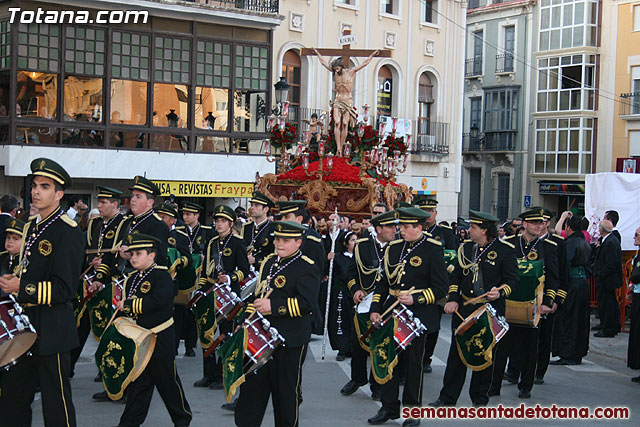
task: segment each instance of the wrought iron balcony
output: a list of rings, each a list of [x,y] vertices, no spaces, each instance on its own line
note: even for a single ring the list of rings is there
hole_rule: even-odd
[[[507,51],[507,53],[496,55],[496,71],[495,69],[496,74],[510,73],[514,72],[514,58],[513,53]]]
[[[421,118],[416,119],[418,125],[416,137],[413,144],[412,142],[411,153],[416,154],[434,154],[445,155],[449,153],[449,144],[446,136],[449,125],[449,123],[436,122]]]
[[[279,0],[187,0],[185,1],[210,5],[219,8],[245,11],[249,12],[266,13],[276,14],[279,13]]]
[[[487,132],[483,135],[479,134],[474,137],[470,134],[463,134],[463,153],[484,152],[510,152],[515,150],[515,146],[517,131],[513,130],[501,131]]]
[[[466,59],[465,77],[470,78],[468,77],[473,77],[482,75],[482,57],[478,57],[476,58]]]
[[[636,92],[634,93],[624,93],[620,95],[619,110],[619,116],[624,119],[633,118],[640,119],[640,92]],[[636,116],[638,117],[631,117]]]

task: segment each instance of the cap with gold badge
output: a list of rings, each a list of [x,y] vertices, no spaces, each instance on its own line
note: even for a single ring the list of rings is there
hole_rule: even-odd
[[[6,223],[6,227],[5,232],[8,233],[12,233],[21,236],[23,236],[23,231],[25,224],[24,222],[18,219],[14,218],[10,218]]]
[[[469,222],[473,224],[482,224],[489,225],[497,223],[499,219],[492,215],[488,213],[473,210],[469,210]]]
[[[198,204],[193,202],[186,201],[182,203],[182,211],[184,212],[199,213],[203,210],[202,206]]]
[[[231,207],[224,205],[220,205],[215,208],[214,214],[214,218],[224,218],[232,222],[236,222],[237,216],[235,212]]]
[[[543,208],[534,208],[536,209],[531,209],[523,212],[518,216],[521,218],[525,221],[531,222],[540,221],[546,221],[545,214],[545,209]]]
[[[297,213],[299,209],[303,208],[307,205],[307,201],[303,200],[293,200],[289,201],[278,201],[277,203],[280,215],[285,215],[289,213]]]
[[[64,168],[59,164],[51,159],[43,158],[39,158],[31,161],[30,168],[33,176],[41,176],[49,178],[60,184],[64,188],[70,188],[72,185],[72,179]]]
[[[127,235],[126,240],[127,250],[130,251],[141,249],[159,249],[161,245],[160,240],[152,236],[140,233],[136,233]]]
[[[97,186],[96,189],[98,193],[97,196],[98,199],[110,199],[119,200],[123,197],[123,192],[113,188],[101,186]]]
[[[297,223],[292,221],[278,221],[274,223],[274,233],[275,237],[288,238],[296,238],[302,236],[306,229],[303,225]]]
[[[438,200],[433,199],[424,198],[417,201],[417,203],[418,207],[422,209],[436,209],[438,204]]]
[[[273,201],[268,197],[264,194],[258,191],[255,191],[252,195],[251,200],[250,198],[250,203],[255,203],[267,206],[272,209],[275,205]]]
[[[160,191],[156,184],[150,180],[142,176],[136,176],[134,179],[134,185],[128,189],[132,191],[137,190],[155,196],[160,196]]]
[[[371,219],[371,223],[375,226],[394,225],[399,224],[399,213],[396,211],[390,211],[377,215]]]
[[[178,212],[175,207],[171,202],[167,201],[164,202],[164,203],[160,205],[157,209],[157,213],[160,214],[165,214],[174,218],[178,218]]]
[[[425,220],[431,216],[431,214],[419,208],[413,207],[409,207],[405,208],[401,208],[397,209],[399,222],[402,224],[407,224],[418,223]]]

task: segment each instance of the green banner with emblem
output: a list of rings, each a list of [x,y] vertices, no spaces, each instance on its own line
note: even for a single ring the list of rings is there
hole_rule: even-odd
[[[492,363],[492,350],[497,342],[491,324],[491,320],[488,313],[484,311],[474,324],[464,331],[454,334],[458,353],[462,361],[467,367],[473,371],[479,371],[489,367]]]
[[[369,317],[369,313],[356,313],[354,317],[355,331],[357,335],[359,344],[364,350],[368,352],[370,351],[369,347],[370,339],[369,335],[364,341],[359,338],[368,331],[372,324]]]
[[[86,304],[79,305],[84,298],[85,294],[84,289],[84,281],[80,280],[75,294],[71,301],[72,306],[74,314],[74,318],[76,319],[76,326],[79,327],[81,320],[86,308]]]
[[[447,268],[448,273],[451,274],[453,271],[457,262],[457,251],[455,250],[444,250],[444,257]]]
[[[199,337],[202,347],[206,349],[212,345],[214,338],[216,323],[215,300],[215,292],[212,291],[207,295],[199,300],[194,306],[192,306],[196,322]]]
[[[110,282],[100,291],[89,300],[87,301],[86,305],[89,312],[91,329],[95,339],[99,341],[109,321],[113,314],[112,297],[113,291],[112,293],[113,284]]]
[[[123,395],[124,391],[132,379],[137,350],[136,343],[133,339],[128,338],[118,332],[116,327],[113,323],[104,333],[101,339],[95,354],[95,362],[102,376],[102,381],[107,393],[112,400],[119,400]]]
[[[517,288],[509,295],[508,300],[521,302],[530,301],[536,298],[536,291],[539,286],[543,286],[544,282],[544,262],[541,260],[535,260],[533,261],[520,258],[518,261],[518,267],[520,278],[520,282]]]
[[[369,339],[369,350],[371,358],[372,370],[376,382],[380,384],[385,384],[392,378],[393,368],[397,365],[398,361],[394,336],[396,328],[396,320],[392,318],[370,334]]]
[[[191,254],[191,264],[185,268],[177,269],[175,278],[177,281],[179,291],[189,292],[193,290],[197,284],[197,277],[202,264],[202,254]],[[174,263],[182,257],[181,253],[175,248],[169,248],[168,253],[168,268],[172,267]]]
[[[244,356],[247,346],[248,335],[244,327],[227,339],[218,347],[217,351],[222,363],[223,384],[226,398],[226,402],[230,402],[239,386],[245,381],[244,370]]]

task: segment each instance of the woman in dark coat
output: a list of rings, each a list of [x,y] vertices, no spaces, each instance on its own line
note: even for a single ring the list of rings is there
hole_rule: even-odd
[[[629,368],[636,370],[640,369],[640,253],[637,253],[633,260],[633,269],[629,280],[632,293],[631,321],[629,337],[628,352],[628,359],[627,364]],[[635,231],[634,238],[634,245],[640,247],[640,227]],[[630,379],[634,382],[640,382],[640,375]]]

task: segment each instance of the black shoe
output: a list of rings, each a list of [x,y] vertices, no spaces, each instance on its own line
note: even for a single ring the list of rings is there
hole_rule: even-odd
[[[99,392],[92,395],[92,399],[96,401],[102,402],[106,402],[110,401],[110,400],[105,390],[101,392]]]
[[[346,354],[339,352],[336,357],[336,361],[344,361],[345,359],[345,355]]]
[[[224,387],[222,381],[214,380],[216,381],[211,382],[210,386],[209,384],[209,389],[214,390],[220,390],[224,389]]]
[[[636,376],[638,377],[632,377],[631,380],[633,382],[640,383],[640,376]]]
[[[380,408],[376,415],[373,417],[368,419],[367,422],[370,424],[375,425],[384,424],[386,421],[399,418],[399,415],[395,414],[396,415],[392,414],[383,408]]]
[[[503,378],[505,380],[513,384],[517,384],[518,382],[518,378],[508,371],[504,373]]]
[[[534,381],[534,384],[540,385],[544,384],[544,379],[541,377],[536,377]]]
[[[377,401],[381,401],[382,394],[382,390],[379,388],[377,388],[371,391],[372,392],[371,396],[372,400]]]
[[[237,403],[237,399],[234,399],[232,402],[223,404],[221,407],[222,409],[233,412],[235,411]]]
[[[355,381],[351,380],[350,381],[346,383],[340,391],[341,394],[347,396],[352,394],[361,386],[366,384],[366,382],[362,384],[357,384]]]
[[[420,424],[420,420],[414,419],[407,419],[403,422],[402,426],[405,427],[412,427],[419,426]]]
[[[602,325],[596,325],[590,328],[592,329],[590,330],[594,331],[598,331],[602,329]]]
[[[102,382],[102,378],[101,373],[98,373],[94,379],[94,382]]]
[[[454,406],[454,404],[445,402],[439,398],[436,401],[429,403],[429,406],[436,407],[443,407]]]
[[[592,336],[597,337],[603,337],[608,338],[615,337],[616,334],[611,332],[607,333],[600,331],[601,332],[597,332]]]
[[[577,361],[569,359],[560,358],[560,359],[550,362],[550,365],[557,365],[561,366],[570,365],[577,365],[579,364]]]
[[[187,348],[186,347],[184,356],[187,357],[194,357],[196,356],[195,352],[193,348]]]
[[[432,369],[431,364],[424,364],[423,367],[423,373],[432,373]]]
[[[519,398],[526,399],[530,398],[531,396],[530,390],[525,389],[521,389],[519,393]]]
[[[201,378],[201,379],[195,382],[194,382],[193,386],[196,387],[202,387],[200,388],[209,387],[213,382],[213,380],[210,380],[206,378]]]
[[[488,395],[489,396],[500,396],[500,391],[498,390],[489,390]]]

